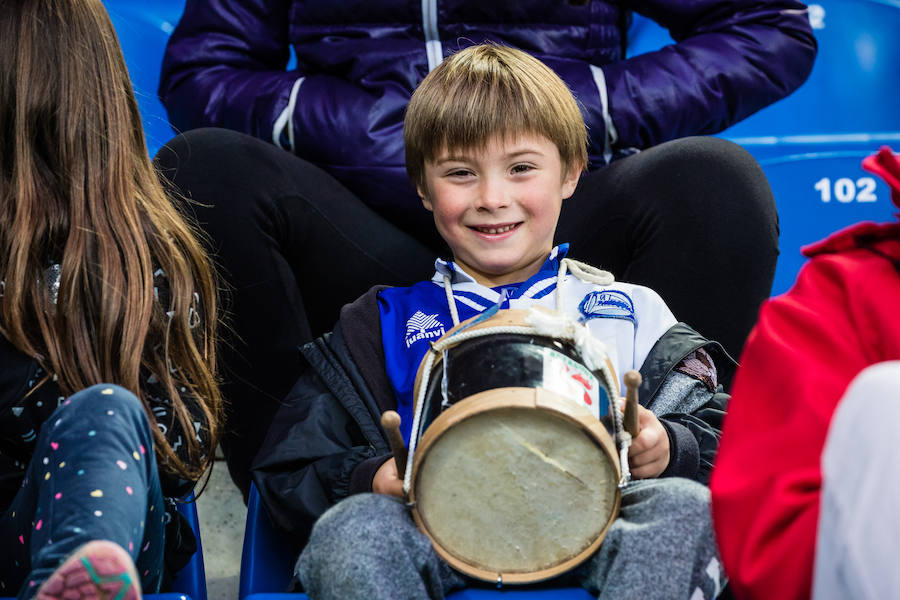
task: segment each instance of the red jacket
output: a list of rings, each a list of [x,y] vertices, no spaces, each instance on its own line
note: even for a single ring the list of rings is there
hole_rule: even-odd
[[[714,519],[724,565],[737,598],[808,598],[811,590],[821,486],[821,455],[833,412],[851,380],[866,366],[900,357],[900,223],[882,224],[864,223],[849,228],[803,250],[812,259],[803,267],[792,290],[765,303],[758,323],[747,341],[735,382],[711,483]],[[893,188],[894,202],[900,204],[900,162],[885,148],[878,156],[867,159],[863,166],[882,175]]]

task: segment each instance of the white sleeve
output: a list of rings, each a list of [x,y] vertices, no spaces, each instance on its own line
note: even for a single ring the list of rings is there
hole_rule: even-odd
[[[631,292],[634,303],[636,322],[634,333],[633,362],[636,369],[640,368],[650,351],[662,335],[678,321],[662,298],[654,290],[641,286],[633,286]]]

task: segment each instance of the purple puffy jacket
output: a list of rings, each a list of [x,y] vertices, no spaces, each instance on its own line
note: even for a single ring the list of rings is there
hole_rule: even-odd
[[[604,165],[616,149],[643,148],[682,136],[716,133],[792,92],[805,81],[812,67],[817,48],[803,4],[793,0],[594,0],[579,6],[560,0],[428,0],[399,2],[386,0],[187,0],[185,12],[166,49],[159,93],[176,130],[212,125],[234,129],[271,141],[324,168],[374,208],[402,227],[419,201],[405,175],[402,133],[403,112],[414,88],[442,58],[470,44],[492,41],[524,49],[550,65],[568,84],[581,105],[590,135],[591,166]],[[631,9],[664,25],[679,43],[623,61],[623,46]],[[291,45],[296,52],[298,69],[285,71]]]

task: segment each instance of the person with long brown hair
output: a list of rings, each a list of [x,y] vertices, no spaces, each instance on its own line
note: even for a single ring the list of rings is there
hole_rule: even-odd
[[[116,35],[100,0],[0,0],[0,191],[0,511],[0,546],[0,596],[18,591],[20,598],[60,598],[77,585],[131,599],[159,589],[164,578],[185,564],[195,547],[188,527],[181,527],[173,499],[187,495],[209,466],[220,431],[221,400],[215,370],[216,288],[211,265],[189,225],[165,192],[149,160],[136,103]]]

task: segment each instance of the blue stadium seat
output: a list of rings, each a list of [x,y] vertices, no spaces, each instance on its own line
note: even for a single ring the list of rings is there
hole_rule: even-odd
[[[283,597],[298,600],[298,594],[284,594],[291,580],[295,558],[300,548],[293,544],[276,530],[262,504],[260,495],[255,485],[251,485],[248,501],[247,516],[242,553],[239,587],[239,599],[243,600],[252,594],[256,597],[265,592],[267,598]],[[269,593],[276,594],[270,597]]]
[[[183,570],[178,573],[172,584],[172,592],[144,595],[145,600],[207,600],[204,566],[198,516],[192,493],[187,502],[178,504],[178,510],[185,518],[191,526],[197,541],[197,551]],[[12,598],[0,597],[0,600],[15,600]]]
[[[667,30],[652,20],[637,13],[633,13],[627,36],[626,56],[629,57],[657,50],[667,45],[675,43]]]
[[[900,96],[900,78],[895,76],[900,47],[900,0],[809,0],[809,17],[819,45],[817,61],[807,82],[793,94],[724,131],[718,135],[744,146],[760,162],[773,190],[780,219],[780,254],[772,294],[788,290],[804,260],[799,249],[837,230],[863,220],[886,221],[893,219],[889,192],[880,179],[862,171],[859,162],[885,144],[900,149],[900,112],[893,101]],[[629,34],[628,56],[651,51],[673,42],[667,31],[652,21],[635,14]]]
[[[156,0],[139,2],[134,0],[102,0],[116,29],[141,112],[149,152],[152,157],[159,148],[174,135],[168,121],[167,114],[157,96],[158,85],[163,55],[168,38],[183,13],[185,0]]]
[[[863,158],[876,152],[879,144],[865,141],[858,143],[825,143],[815,140],[805,144],[800,138],[794,143],[782,143],[771,147],[749,148],[757,157],[771,185],[780,219],[780,251],[772,294],[784,293],[792,284],[805,259],[800,253],[800,247],[821,239],[833,232],[861,221],[891,222],[896,209],[891,201],[889,189],[880,178],[862,170],[861,163]]]
[[[571,600],[591,600],[595,598],[582,588],[552,588],[530,589],[514,589],[506,588],[502,590],[468,588],[448,595],[446,600]]]
[[[171,593],[151,594],[147,594],[143,595],[144,600],[193,600],[191,597],[184,593],[172,592]],[[15,598],[9,597],[0,597],[0,600],[16,600]],[[297,597],[295,595],[292,600]]]
[[[186,519],[195,535],[197,546],[197,550],[188,563],[176,576],[172,583],[171,589],[186,595],[192,600],[207,600],[206,580],[199,520],[196,502],[192,492],[187,502],[178,504],[178,511]],[[144,596],[150,600],[155,596]],[[161,595],[158,600],[165,600]]]
[[[896,76],[900,47],[900,0],[809,0],[809,16],[820,48],[816,62],[808,81],[791,95],[726,130],[721,136],[741,144],[748,138],[763,136],[899,132],[900,128],[900,114],[894,102],[900,95],[900,79]],[[666,31],[648,19],[635,14],[629,35],[628,54],[632,55],[654,50],[673,42]]]
[[[250,489],[240,577],[239,600],[309,600],[305,594],[289,593],[284,592],[290,582],[296,554],[298,549],[276,531],[264,509],[257,489],[254,484]],[[518,589],[506,588],[499,590],[469,588],[450,594],[446,600],[587,600],[594,598],[581,588],[556,588]]]
[[[566,588],[523,590],[516,590],[507,588],[502,590],[489,590],[468,588],[448,595],[446,600],[591,600],[595,598],[581,588]],[[276,593],[259,593],[247,596],[242,600],[310,600],[306,594]]]

